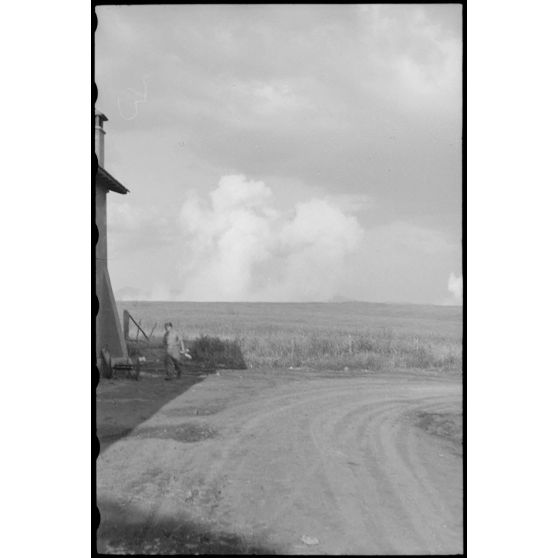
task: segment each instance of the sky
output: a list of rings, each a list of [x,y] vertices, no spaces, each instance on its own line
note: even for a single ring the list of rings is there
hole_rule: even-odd
[[[429,304],[462,304],[461,234],[462,230],[462,17],[460,5],[255,5],[97,6],[98,27],[95,36],[95,80],[98,90],[97,108],[106,114],[105,168],[131,190],[128,195],[108,194],[109,271],[116,299],[219,301],[310,301],[351,300]]]

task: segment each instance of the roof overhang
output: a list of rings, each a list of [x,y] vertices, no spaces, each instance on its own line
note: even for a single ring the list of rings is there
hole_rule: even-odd
[[[108,119],[104,113],[97,109],[95,109],[95,116],[100,118],[101,121],[108,121]]]
[[[130,191],[124,186],[107,171],[99,165],[96,179],[110,191],[122,194],[126,194]]]

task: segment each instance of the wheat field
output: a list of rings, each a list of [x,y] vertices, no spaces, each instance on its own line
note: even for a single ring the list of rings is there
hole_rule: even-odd
[[[378,370],[408,368],[460,371],[462,367],[462,306],[426,306],[399,304],[381,304],[354,302],[334,303],[218,303],[119,301],[117,305],[121,316],[124,309],[128,310],[148,334],[153,331],[152,338],[155,343],[163,335],[163,323],[170,320],[188,343],[204,335],[237,342],[248,367],[316,367],[332,369],[351,369]],[[129,333],[133,339],[136,334],[136,328],[132,325]]]

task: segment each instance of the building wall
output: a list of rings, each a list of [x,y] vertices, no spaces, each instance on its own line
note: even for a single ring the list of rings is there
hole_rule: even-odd
[[[96,246],[96,293],[100,306],[96,318],[96,354],[99,358],[101,348],[107,347],[113,357],[127,357],[127,351],[109,276],[107,257],[107,189],[97,183],[95,189],[95,200],[96,222],[99,234]]]
[[[99,233],[98,241],[96,247],[96,259],[105,261],[104,262],[107,266],[107,190],[102,186],[97,184],[95,190],[95,200],[96,208],[95,206],[96,223]]]

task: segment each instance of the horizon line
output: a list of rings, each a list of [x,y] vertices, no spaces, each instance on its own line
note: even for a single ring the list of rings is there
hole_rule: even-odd
[[[116,302],[123,303],[130,302],[163,303],[182,303],[205,304],[348,304],[352,304],[356,303],[363,304],[394,305],[428,306],[447,307],[463,307],[463,303],[457,303],[449,304],[425,302],[399,302],[395,301],[383,302],[359,300],[347,300],[337,301],[333,300],[327,301],[249,301],[229,300],[225,301],[221,300],[207,300],[203,301],[195,300],[176,300],[162,299],[158,300],[138,299],[120,299],[115,297]]]

